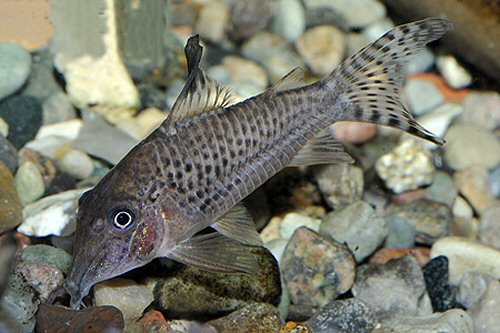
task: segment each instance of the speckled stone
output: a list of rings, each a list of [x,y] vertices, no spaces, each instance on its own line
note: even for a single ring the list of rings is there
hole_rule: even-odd
[[[465,311],[458,309],[454,309],[441,313],[437,313],[427,316],[412,317],[406,316],[392,318],[382,322],[380,327],[372,331],[371,333],[433,333],[439,332],[454,333],[474,333],[474,323],[472,318]]]
[[[17,226],[22,222],[22,207],[17,192],[14,178],[4,163],[0,162],[0,234]]]
[[[43,262],[21,262],[16,269],[24,276],[26,280],[39,294],[40,302],[47,302],[52,292],[62,286],[64,279],[62,272],[56,266]]]
[[[387,215],[395,218],[399,218],[412,225],[416,233],[416,240],[426,244],[431,244],[440,238],[449,235],[451,227],[452,217],[451,209],[446,205],[425,199],[421,199],[396,208],[390,213]]]
[[[433,164],[431,155],[420,143],[413,139],[408,139],[401,142],[395,149],[379,158],[375,165],[376,170],[378,174],[384,181],[386,186],[396,193],[400,193],[418,188],[432,183],[435,175],[435,169]]]
[[[164,277],[154,277],[149,279],[148,284],[154,292],[157,309],[167,311],[171,316],[196,319],[212,315],[222,314],[242,308],[251,302],[263,302],[278,305],[281,294],[281,285],[278,265],[272,254],[267,250],[261,247],[248,247],[257,258],[261,269],[258,275],[207,272],[196,268],[182,265],[166,271]]]
[[[488,274],[500,280],[500,251],[476,241],[460,237],[444,237],[433,244],[430,254],[432,258],[439,256],[447,256],[449,263],[449,280],[451,284],[458,285],[466,272],[474,272]]]
[[[284,252],[281,266],[284,278],[292,303],[313,306],[321,306],[326,304],[350,289],[354,282],[355,270],[355,261],[347,246],[321,236],[308,228],[303,227],[296,230]]]
[[[361,262],[367,257],[373,253],[384,240],[388,232],[384,219],[378,216],[370,205],[363,201],[358,201],[342,209],[331,212],[323,219],[320,230],[320,234],[330,237],[339,243],[346,244],[350,250],[354,255],[357,262]]]
[[[233,312],[228,315],[221,318],[209,321],[208,323],[216,329],[218,333],[249,332],[277,332],[281,324],[278,309],[272,305],[264,303],[254,303],[246,306]]]
[[[324,306],[310,319],[306,322],[306,326],[310,328],[314,332],[325,332],[360,333],[371,333],[377,324],[378,322],[370,308],[356,298],[351,298],[349,299],[333,301]]]
[[[339,209],[360,200],[363,194],[364,181],[362,169],[350,164],[343,163],[341,164],[337,164],[318,167],[314,172],[314,174],[320,190],[326,201],[329,206],[335,209]]]
[[[474,125],[457,124],[450,127],[445,137],[446,143],[445,158],[448,164],[455,170],[463,170],[472,166],[476,165],[491,169],[500,163],[500,143],[492,133],[485,129]]]
[[[456,286],[449,285],[448,260],[445,256],[438,256],[429,261],[422,269],[426,286],[433,308],[434,312],[442,312],[457,307],[456,298]]]
[[[339,65],[343,58],[345,51],[345,41],[343,33],[339,29],[334,26],[328,25],[321,25],[308,30],[296,41],[296,47],[299,53],[303,58],[314,75],[323,76],[329,73]]]
[[[378,265],[366,264],[358,267],[356,281],[353,287],[352,292],[355,298],[363,302],[371,308],[377,318],[390,318],[396,316],[402,316],[431,315],[432,309],[429,298],[426,292],[425,282],[419,265],[416,259],[412,257],[401,257],[390,261],[383,265]]]

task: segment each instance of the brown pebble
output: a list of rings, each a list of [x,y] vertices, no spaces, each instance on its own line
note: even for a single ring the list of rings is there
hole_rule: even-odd
[[[406,248],[402,249],[392,248],[383,248],[378,251],[370,258],[369,263],[374,264],[384,264],[393,259],[406,256],[412,256],[416,258],[420,266],[422,267],[429,261],[429,257],[430,249],[426,247],[417,247],[410,249]]]
[[[377,133],[377,129],[376,125],[368,123],[351,122],[347,121],[345,122],[341,122],[334,124],[334,128],[336,137],[343,141],[356,145],[361,144],[367,142],[371,140],[375,137]]]

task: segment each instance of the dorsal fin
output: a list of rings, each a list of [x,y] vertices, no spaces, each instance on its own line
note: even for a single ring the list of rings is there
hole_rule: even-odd
[[[179,120],[218,108],[224,108],[230,105],[233,101],[233,96],[229,88],[221,86],[218,82],[209,78],[199,67],[202,54],[202,47],[199,43],[199,34],[189,38],[185,47],[185,53],[188,65],[188,77],[185,84],[172,109],[168,117],[162,125],[176,132],[173,125]]]
[[[304,77],[305,75],[304,69],[300,67],[295,67],[272,86],[270,90],[278,92],[295,88],[305,85]]]
[[[342,143],[335,138],[328,128],[326,128],[313,138],[306,143],[306,144],[291,161],[287,166],[300,166],[321,164],[340,163],[353,163],[354,161],[351,156],[344,151]]]

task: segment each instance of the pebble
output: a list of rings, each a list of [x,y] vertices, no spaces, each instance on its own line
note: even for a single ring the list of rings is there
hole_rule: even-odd
[[[173,317],[200,319],[233,311],[245,307],[248,303],[261,302],[278,305],[282,294],[279,269],[276,261],[269,251],[261,247],[248,247],[258,260],[261,269],[259,274],[238,274],[209,272],[189,266],[179,265],[171,269],[163,276],[149,278],[147,283],[153,292],[155,299],[156,309],[166,311]]]
[[[345,34],[346,42],[346,57],[348,57],[356,53],[360,50],[365,46],[369,44],[369,42],[368,38],[361,33],[357,32],[349,32]],[[335,124],[339,124],[341,123],[337,123]]]
[[[346,244],[358,263],[363,261],[367,257],[373,253],[384,240],[388,233],[385,221],[375,213],[374,209],[367,203],[363,201],[358,201],[346,207],[329,213],[322,221],[320,231],[322,235],[330,237],[339,243]]]
[[[47,263],[56,267],[61,270],[63,274],[67,274],[69,272],[71,265],[71,255],[60,249],[48,245],[42,244],[32,245],[26,247],[21,254],[21,260],[24,262],[40,262]]]
[[[0,234],[12,229],[19,225],[22,221],[22,210],[21,203],[19,199],[14,178],[8,168],[0,160]]]
[[[76,112],[69,99],[67,95],[62,92],[58,92],[44,100],[42,104],[43,116],[43,123],[44,125],[57,123],[67,121],[76,118]]]
[[[292,303],[313,306],[323,306],[350,289],[354,283],[355,273],[355,261],[347,246],[321,236],[315,232],[305,227],[302,227],[296,230],[283,254],[281,267],[286,285]]]
[[[273,18],[272,28],[274,32],[280,35],[288,41],[293,42],[303,35],[306,27],[304,8],[300,0],[278,0],[275,6],[275,14]]]
[[[54,94],[58,92],[63,92],[61,86],[57,81],[54,74],[55,72],[53,64],[53,52],[47,48],[46,50],[38,51],[32,55],[32,65],[30,77],[23,88],[22,94],[32,96],[42,101]]]
[[[452,208],[452,212],[455,218],[456,217],[463,218],[471,220],[473,218],[474,212],[472,208],[469,204],[463,197],[459,196],[458,196],[455,201]]]
[[[2,135],[0,135],[0,160],[9,170],[13,175],[15,171],[17,169],[18,161],[17,151],[15,147]]]
[[[1,100],[19,90],[24,84],[30,75],[31,63],[31,56],[28,51],[18,44],[10,43],[0,43],[0,100]]]
[[[93,160],[84,152],[80,150],[76,149],[69,149],[57,158],[56,163],[60,170],[67,173],[77,179],[84,179],[90,177],[93,173],[94,167]]]
[[[499,202],[497,201],[491,192],[488,182],[488,170],[483,166],[477,166],[472,166],[467,169],[454,173],[455,183],[459,191],[479,214],[481,214],[494,205]]]
[[[228,315],[221,318],[209,321],[208,324],[214,327],[217,333],[230,333],[239,332],[243,333],[258,332],[277,332],[281,325],[278,309],[272,305],[264,303],[254,303],[246,306],[233,312]]]
[[[171,327],[169,323],[165,318],[161,312],[153,309],[144,313],[144,314],[138,322],[142,329],[141,332],[154,333],[168,333]]]
[[[377,133],[377,127],[375,124],[367,123],[344,121],[333,124],[334,131],[337,138],[344,142],[347,142],[351,144],[358,145],[365,143],[369,141],[375,137]]]
[[[314,176],[318,184],[320,190],[327,204],[334,209],[339,209],[360,200],[363,194],[364,183],[363,170],[360,168],[351,164],[343,163],[339,164],[335,164],[322,166],[314,170]]]
[[[169,322],[170,330],[166,333],[218,333],[216,329],[212,326],[204,323],[204,324],[194,321],[180,319],[178,320],[173,320]]]
[[[133,138],[122,131],[108,124],[98,115],[89,113],[84,122],[83,126],[79,132],[78,136],[73,143],[74,147],[83,151],[90,155],[103,159],[115,165],[129,151],[138,143],[138,140]]]
[[[471,124],[490,130],[500,127],[500,95],[498,92],[490,91],[485,92],[473,91],[465,97],[463,101],[464,111],[461,119],[464,124]]]
[[[484,292],[480,299],[477,302],[467,309],[467,312],[471,317],[474,323],[475,333],[496,333],[500,324],[500,319],[498,315],[500,304],[500,282],[497,280],[490,280],[487,284]]]
[[[274,83],[280,79],[291,70],[296,67],[303,67],[304,63],[301,57],[296,53],[288,42],[282,37],[275,33],[264,31],[256,34],[246,41],[242,46],[241,50],[244,57],[248,58],[257,62],[264,66],[268,73],[271,82]]]
[[[382,19],[371,24],[365,28],[362,32],[363,35],[367,38],[369,42],[373,42],[390,30],[394,28],[394,24],[392,20],[390,18],[386,17]]]
[[[18,149],[22,148],[26,143],[34,138],[38,130],[42,124],[42,108],[40,102],[35,98],[31,96],[14,96],[0,102],[0,116],[9,124],[9,134],[7,138],[12,144],[12,145]]]
[[[247,39],[266,28],[273,14],[274,3],[267,0],[249,0],[245,1],[231,1],[230,4],[231,8],[230,23],[227,29],[228,35],[233,39],[239,41]]]
[[[419,265],[423,267],[429,260],[429,256],[430,248],[426,247],[417,246],[413,248],[400,249],[394,248],[388,248],[384,247],[377,251],[374,255],[370,257],[369,264],[385,264],[392,259],[409,256],[413,257],[418,261]]]
[[[498,166],[492,171],[491,172],[489,178],[489,183],[492,194],[497,198],[500,198],[500,166]],[[0,151],[0,155],[1,157],[1,153]]]
[[[412,225],[416,233],[416,241],[426,244],[431,244],[442,237],[447,236],[450,234],[452,219],[451,211],[449,207],[440,203],[430,201],[426,199],[421,199],[396,208],[386,216],[393,218],[399,218]]]
[[[16,269],[23,275],[26,280],[39,294],[40,301],[44,303],[48,301],[51,294],[63,285],[64,277],[62,272],[56,266],[43,262],[21,262]]]
[[[397,316],[414,316],[431,315],[432,309],[426,290],[424,279],[419,265],[416,259],[408,256],[391,260],[384,265],[379,265],[365,264],[358,267],[357,271],[356,282],[352,288],[352,292],[355,298],[364,303],[372,310],[377,318],[389,318]]]
[[[328,25],[323,25],[309,29],[297,40],[296,45],[297,50],[313,73],[318,76],[323,76],[329,73],[339,65],[343,58],[345,51],[345,39],[343,34],[339,29],[334,26]]]
[[[413,248],[415,244],[416,233],[413,227],[405,220],[397,217],[391,216],[387,216],[385,219],[385,223],[387,227],[388,231],[387,237],[385,238],[384,245],[385,248],[395,248],[399,249],[408,248]]]
[[[465,272],[463,276],[458,287],[457,296],[457,302],[461,305],[466,309],[473,307],[481,301],[491,281],[496,281],[497,279],[490,275],[473,272]]]
[[[433,183],[425,189],[424,197],[432,201],[439,202],[451,207],[454,203],[457,197],[458,191],[451,176],[448,173],[438,170],[435,175]]]
[[[491,247],[475,241],[461,237],[444,237],[433,244],[430,254],[432,258],[439,256],[446,256],[449,261],[449,280],[451,284],[458,285],[466,272],[475,272],[493,275],[496,279],[500,279],[500,251]]]
[[[500,203],[491,207],[484,212],[481,216],[479,228],[478,232],[479,238],[482,242],[499,250],[500,250]]]
[[[477,165],[492,169],[500,163],[500,143],[493,134],[482,128],[473,125],[457,124],[450,127],[445,138],[447,142],[445,153],[445,158],[450,167],[456,170],[463,170],[472,166]]]
[[[78,200],[83,193],[89,190],[89,188],[83,188],[62,192],[49,196],[43,198],[26,206],[23,210],[23,221],[17,230],[25,235],[37,237],[45,237],[50,235],[63,236],[67,236],[73,233],[76,229],[76,219],[78,207]]]
[[[15,176],[15,180],[18,193],[21,204],[24,206],[42,197],[45,191],[45,187],[44,180],[41,173],[36,164],[30,161],[28,161],[20,165]]]
[[[434,180],[435,170],[431,155],[418,141],[411,138],[402,141],[390,152],[381,156],[377,161],[375,165],[378,176],[383,179],[386,186],[396,193],[401,193],[407,191],[416,189],[422,186],[431,184]]]
[[[52,124],[49,124],[41,126],[36,136],[34,141],[45,139],[51,137],[63,138],[69,140],[75,140],[78,136],[81,129],[83,125],[83,121],[80,119],[72,119],[70,120],[64,121]],[[30,141],[27,145],[32,144],[33,141]]]
[[[97,333],[105,332],[114,333],[123,332],[124,328],[124,321],[122,315],[119,310],[111,306],[95,307],[91,307],[77,311],[70,310],[62,306],[47,304],[41,304],[36,317],[36,332],[42,333],[59,332],[74,332]]]
[[[296,229],[303,226],[315,231],[319,231],[321,222],[321,220],[293,212],[285,215],[281,221],[280,226],[280,234],[281,238],[287,239],[291,238]]]
[[[437,107],[433,110],[419,117],[418,117],[417,121],[425,128],[432,133],[439,137],[443,137],[446,133],[449,126],[455,118],[463,113],[463,106],[460,104],[451,102],[447,102]],[[437,145],[426,141],[422,141],[427,148],[433,149],[437,147]]]
[[[474,323],[472,318],[465,311],[458,309],[453,309],[442,313],[437,313],[427,316],[412,317],[404,316],[391,318],[381,323],[381,327],[372,331],[372,333],[391,333],[395,332],[400,333],[433,333],[437,332],[456,333],[474,333]]]
[[[459,63],[455,57],[451,55],[442,55],[438,57],[436,62],[437,68],[449,86],[455,89],[459,89],[464,88],[468,86],[472,83],[472,77],[470,73],[463,67]]]
[[[314,332],[324,332],[361,333],[371,333],[377,324],[377,320],[371,310],[362,302],[355,298],[350,298],[343,300],[338,300],[331,302],[324,306],[310,319],[306,323],[307,327],[311,329]]]
[[[416,73],[422,73],[426,72],[434,65],[435,59],[433,52],[429,50],[430,49],[426,47],[414,55],[412,57],[406,66],[406,71],[411,74]]]
[[[138,84],[138,88],[140,97],[141,104],[141,108],[146,109],[151,109],[149,108],[163,110],[167,109],[166,100],[166,93],[153,84],[151,83],[146,82]]]
[[[120,310],[127,326],[127,322],[135,322],[141,317],[143,312],[154,300],[153,294],[147,286],[139,284],[133,280],[121,278],[116,278],[111,280],[96,284],[93,289],[94,291],[94,304],[97,306],[102,306],[107,305],[115,307]]]
[[[404,88],[404,93],[407,102],[410,109],[414,115],[419,116],[433,109],[442,104],[444,100],[443,96],[434,83],[428,80],[416,79],[409,79]]]
[[[206,3],[199,13],[199,14],[195,29],[200,35],[201,39],[215,43],[220,43],[225,35],[225,31],[224,31],[229,19],[229,9],[225,1],[218,0],[212,1]]]
[[[7,137],[8,135],[9,126],[6,121],[2,118],[0,116],[0,135],[4,137]]]
[[[427,291],[431,301],[434,312],[442,312],[457,307],[456,298],[456,286],[449,285],[448,260],[445,256],[438,256],[429,261],[422,269]]]

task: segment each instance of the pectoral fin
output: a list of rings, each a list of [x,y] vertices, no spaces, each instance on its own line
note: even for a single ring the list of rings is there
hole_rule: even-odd
[[[328,128],[319,133],[317,136],[310,140],[306,144],[291,161],[287,166],[299,166],[320,164],[339,163],[353,163],[354,161],[350,155],[345,152],[343,146],[330,132]]]
[[[254,222],[252,217],[246,208],[242,204],[238,204],[230,210],[211,226],[221,233],[241,243],[251,245],[255,245],[259,246],[263,244],[262,240],[256,230]]]
[[[167,255],[170,258],[179,262],[206,270],[218,272],[240,272],[253,274],[257,274],[260,269],[257,260],[253,255],[249,249],[237,242],[216,232],[209,234],[194,237],[183,242],[174,247]]]

